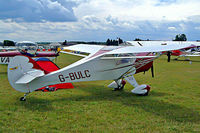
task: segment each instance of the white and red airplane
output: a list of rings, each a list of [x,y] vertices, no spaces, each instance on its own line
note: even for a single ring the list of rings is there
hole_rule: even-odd
[[[144,84],[140,85],[135,81],[134,74],[141,72],[146,71],[153,66],[153,60],[160,56],[153,53],[157,52],[168,51],[180,49],[190,46],[190,44],[175,45],[171,44],[166,45],[154,46],[139,47],[131,46],[106,46],[92,45],[81,44],[77,45],[71,46],[64,48],[63,53],[78,55],[84,57],[84,58],[72,64],[61,69],[55,68],[57,66],[54,64],[48,65],[51,61],[42,61],[38,62],[26,56],[15,56],[8,65],[8,79],[12,87],[18,91],[26,93],[20,99],[21,101],[25,101],[28,94],[34,91],[40,90],[47,91],[54,91],[61,88],[70,88],[70,83],[75,82],[89,81],[106,80],[114,80],[108,87],[114,88],[116,90],[122,90],[125,84],[125,80],[135,87],[131,92],[135,94],[142,95],[148,95],[150,88],[149,86]],[[68,51],[79,51],[85,53],[89,53],[89,55],[72,53]],[[55,85],[52,87],[48,85]],[[58,87],[60,85],[63,87]]]
[[[199,57],[200,55],[200,51],[199,53],[197,49],[199,49],[195,46],[194,48],[194,46],[189,48],[178,50],[172,50],[171,53],[172,56],[176,56],[178,57],[174,59],[177,60],[179,59],[177,58],[184,57],[185,57],[185,60],[190,60],[189,57]]]

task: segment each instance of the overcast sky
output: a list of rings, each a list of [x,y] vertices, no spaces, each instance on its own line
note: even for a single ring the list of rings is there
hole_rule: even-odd
[[[115,40],[117,36],[125,40],[133,40],[136,38],[156,40],[172,40],[176,34],[185,33],[189,41],[190,40],[200,40],[200,0],[0,0],[0,41],[7,39],[18,41],[28,40],[33,41],[62,41],[67,40],[100,41],[106,41],[108,37]]]

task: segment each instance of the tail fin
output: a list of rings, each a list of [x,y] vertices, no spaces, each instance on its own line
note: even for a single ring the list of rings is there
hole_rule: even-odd
[[[8,75],[8,79],[12,87],[18,91],[28,93],[26,92],[31,92],[37,90],[41,90],[46,87],[42,86],[39,86],[43,88],[34,88],[28,85],[30,83],[37,78],[44,76],[46,74],[50,73],[54,71],[59,70],[59,67],[55,64],[46,58],[40,58],[33,60],[32,58],[25,56],[15,56],[8,65],[8,71],[7,69]],[[73,85],[70,83],[65,83],[63,84],[59,84],[49,86],[55,88],[55,90],[60,89],[66,89],[73,88]]]
[[[8,65],[8,71],[7,69],[8,75],[8,79],[12,87],[17,90],[23,92],[31,92],[35,90],[31,90],[28,86],[28,83],[32,81],[37,78],[42,76],[46,74],[44,72],[41,68],[34,60],[29,57],[25,56],[16,56],[15,55]]]

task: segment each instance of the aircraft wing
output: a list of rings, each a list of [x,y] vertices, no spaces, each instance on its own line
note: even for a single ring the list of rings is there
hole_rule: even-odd
[[[197,42],[192,43],[198,47],[200,47],[200,42],[199,41]]]
[[[175,45],[188,44],[198,46],[200,46],[200,42],[192,41],[127,41],[124,43],[130,46],[143,47],[149,46],[153,46],[157,45],[155,46],[166,45],[171,45],[171,44]]]
[[[9,51],[5,52],[0,52],[0,57],[13,57],[19,55],[20,55],[22,54],[18,51]]]
[[[83,44],[79,44],[75,45],[66,47],[63,48],[63,51],[67,51],[67,52],[71,51],[75,51],[87,53],[91,53],[89,54],[95,53],[104,47],[105,46],[100,45],[102,46],[98,45],[95,45]]]
[[[195,46],[194,45],[188,42],[188,43],[186,42],[182,43],[178,43],[174,41],[168,42],[167,45],[158,45],[157,46],[158,42],[155,44],[156,41],[150,41],[147,43],[152,43],[152,45],[147,45],[138,47],[134,46],[108,46],[98,45],[80,44],[67,47],[64,47],[63,51],[65,51],[69,53],[73,53],[73,51],[75,51],[93,54],[97,53],[99,51],[108,51],[104,54],[106,55],[111,54],[119,54],[136,53],[157,52],[168,51],[177,50],[187,48],[193,46]],[[74,55],[76,55],[75,53]],[[131,41],[130,42],[131,44]]]
[[[158,56],[123,56],[121,57],[103,57],[100,59],[106,60],[119,59],[137,59],[150,58],[155,58]]]
[[[63,51],[59,51],[62,53],[74,55],[84,57],[86,57],[86,55],[78,54],[70,52]]]
[[[185,44],[175,44],[171,43],[173,44],[161,45],[155,45],[142,47],[128,46],[119,48],[106,53],[107,54],[119,54],[134,53],[139,53],[152,52],[156,52],[169,51],[183,49],[191,46],[191,44],[183,43]]]

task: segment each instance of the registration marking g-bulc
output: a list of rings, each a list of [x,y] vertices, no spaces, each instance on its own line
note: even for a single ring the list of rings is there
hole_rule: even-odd
[[[74,81],[72,80],[77,80],[81,79],[88,78],[91,76],[89,70],[83,70],[85,71],[80,71],[68,73],[67,75],[63,75],[63,74],[58,75],[58,77],[60,81],[61,82],[65,82],[65,81],[70,79],[70,80]]]

